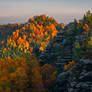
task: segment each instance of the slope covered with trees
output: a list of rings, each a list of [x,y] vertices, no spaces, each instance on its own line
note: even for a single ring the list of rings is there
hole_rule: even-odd
[[[56,22],[56,20],[51,17],[45,16],[46,15],[37,16],[33,16],[35,17],[29,19],[25,24],[12,24],[4,25],[0,26],[0,78],[0,91],[3,92],[33,92],[90,92],[92,91],[91,86],[92,88],[92,12],[91,14],[89,10],[83,17],[81,20],[77,21],[76,19],[72,22],[66,25],[62,23],[60,24]]]
[[[56,71],[57,73],[55,66],[53,66],[49,64],[45,64],[42,66],[40,66],[40,61],[37,59],[40,53],[43,53],[49,44],[57,35],[58,30],[57,29],[57,23],[52,17],[44,16],[46,15],[42,15],[40,16],[36,16],[31,19],[31,17],[26,24],[15,24],[1,25],[0,30],[1,30],[0,47],[0,92],[39,92],[44,92],[53,91],[54,89],[56,77]]]
[[[57,23],[54,19],[50,17],[47,17],[44,15],[40,16],[36,16],[32,18],[34,19],[28,19],[30,20],[26,23],[25,23],[23,27],[14,31],[11,36],[8,36],[8,37],[5,44],[3,45],[3,43],[5,42],[1,41],[2,48],[1,52],[1,56],[2,58],[11,57],[13,58],[14,57],[28,55],[32,53],[33,52],[35,52],[44,51],[45,49],[53,38],[57,35],[57,31],[58,32],[56,28],[57,24]]]

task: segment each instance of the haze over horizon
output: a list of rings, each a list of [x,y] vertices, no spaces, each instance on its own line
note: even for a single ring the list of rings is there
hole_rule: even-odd
[[[0,24],[15,23],[15,22],[22,23],[26,22],[29,18],[34,16],[36,15],[40,15],[45,14],[51,17],[54,17],[57,21],[62,23],[63,22],[67,24],[68,23],[73,21],[75,17],[78,20],[82,18],[85,13],[89,10],[92,11],[91,4],[92,6],[92,0],[0,0]]]

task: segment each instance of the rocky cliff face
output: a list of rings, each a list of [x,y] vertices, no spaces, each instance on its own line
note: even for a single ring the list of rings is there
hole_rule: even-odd
[[[92,92],[92,60],[89,59],[84,59],[84,58],[80,59],[80,61],[77,63],[77,68],[75,73],[70,71],[63,71],[57,76],[57,80],[56,80],[56,88],[55,88],[55,92]],[[80,37],[77,36],[75,40],[72,45],[69,46],[69,45],[66,45],[66,47],[64,46],[65,49],[64,49],[64,53],[66,53],[66,54],[64,54],[64,58],[63,59],[62,58],[60,60],[63,60],[61,62],[64,62],[64,64],[63,63],[61,63],[61,66],[63,66],[65,63],[67,63],[66,61],[69,61],[69,59],[71,60],[72,59],[71,57],[69,58],[70,55],[72,55],[72,50],[71,49],[73,49],[72,45],[74,46],[76,44],[76,42],[79,42],[81,44],[82,42],[85,41],[86,38],[86,36],[80,35]],[[67,59],[68,58],[68,60]],[[71,52],[71,53],[70,52]]]
[[[86,59],[81,59],[80,62],[81,66],[82,64],[81,68],[77,71],[79,73],[76,79],[75,75],[74,77],[73,75],[70,71],[66,71],[59,74],[56,81],[56,86],[55,91],[58,92],[92,92],[92,60]]]

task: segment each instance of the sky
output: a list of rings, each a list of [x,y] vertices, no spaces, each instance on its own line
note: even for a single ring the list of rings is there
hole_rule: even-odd
[[[82,18],[85,13],[89,10],[92,11],[91,8],[92,10],[92,0],[0,0],[0,24],[15,23],[15,22],[22,23],[26,22],[29,18],[34,16],[37,15],[46,14],[47,16],[54,17],[59,23],[63,23],[62,22],[67,24],[67,23],[71,22],[76,18],[78,20]]]

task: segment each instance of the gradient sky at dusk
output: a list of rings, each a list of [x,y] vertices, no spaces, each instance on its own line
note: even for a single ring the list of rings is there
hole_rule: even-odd
[[[78,19],[82,18],[82,17],[86,11],[87,11],[92,9],[92,0],[0,0],[0,24],[12,23],[17,22],[22,23],[27,21],[29,17],[31,17],[35,15],[46,14],[46,15],[54,17],[58,22],[62,22],[67,23],[73,20],[74,18]]]

